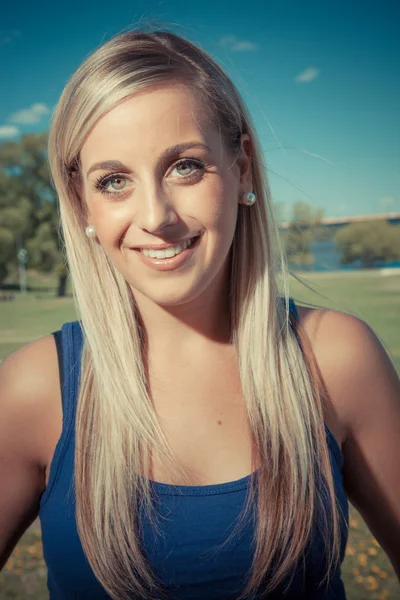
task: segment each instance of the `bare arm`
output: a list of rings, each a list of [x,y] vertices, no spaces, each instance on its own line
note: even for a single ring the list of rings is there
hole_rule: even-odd
[[[314,322],[309,326],[314,352],[333,407],[346,432],[343,450],[345,461],[343,471],[345,487],[352,504],[358,509],[372,532],[388,556],[399,578],[400,577],[400,382],[397,374],[381,344],[368,326],[356,318],[333,311],[312,311],[316,315],[307,317]]]
[[[45,488],[45,475],[46,461],[54,430],[49,421],[54,415],[55,402],[54,393],[58,386],[58,371],[56,351],[53,336],[48,336],[30,344],[19,350],[7,358],[0,366],[0,477],[1,484],[0,503],[0,569],[2,568],[21,536],[38,514],[40,497]]]

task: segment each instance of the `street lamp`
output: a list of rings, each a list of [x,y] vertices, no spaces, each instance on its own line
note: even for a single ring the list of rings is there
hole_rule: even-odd
[[[26,294],[27,290],[26,273],[26,266],[28,259],[28,252],[24,248],[20,248],[17,253],[18,264],[19,270],[19,279],[20,289],[21,293]]]

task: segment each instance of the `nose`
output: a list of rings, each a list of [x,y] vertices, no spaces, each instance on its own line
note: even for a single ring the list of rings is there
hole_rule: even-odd
[[[178,215],[174,207],[172,199],[163,189],[161,185],[151,185],[145,186],[143,185],[140,191],[140,197],[136,212],[136,225],[141,229],[154,235],[159,234],[166,228],[171,225],[175,225],[178,221]]]

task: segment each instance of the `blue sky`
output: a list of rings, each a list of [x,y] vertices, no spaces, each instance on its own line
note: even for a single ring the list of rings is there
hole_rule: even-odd
[[[273,199],[286,204],[288,212],[293,201],[302,200],[324,209],[326,217],[400,211],[400,8],[394,0],[317,2],[282,0],[275,2],[252,0],[205,0],[194,2],[179,0],[137,0],[114,2],[78,2],[74,0],[57,5],[47,0],[35,3],[23,0],[2,14],[0,26],[0,67],[2,76],[0,100],[0,140],[13,139],[22,133],[47,130],[51,112],[68,78],[89,53],[112,35],[137,24],[154,20],[200,44],[222,64],[241,91],[251,111],[266,156]]]

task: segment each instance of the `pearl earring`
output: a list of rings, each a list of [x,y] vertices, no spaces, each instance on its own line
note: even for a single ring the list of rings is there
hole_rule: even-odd
[[[96,231],[94,225],[90,225],[86,227],[85,231],[86,235],[88,238],[92,238],[96,237]]]
[[[243,194],[243,204],[245,204],[247,206],[252,206],[256,201],[256,195],[252,192],[250,192],[246,194]]]

